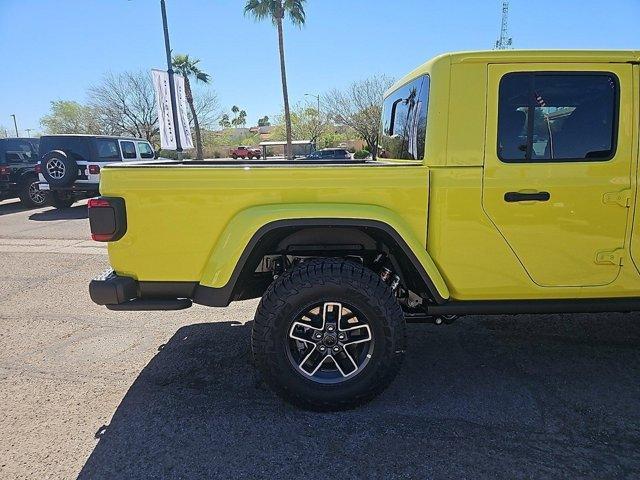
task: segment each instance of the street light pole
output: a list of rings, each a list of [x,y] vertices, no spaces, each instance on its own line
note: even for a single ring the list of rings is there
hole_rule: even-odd
[[[25,130],[27,133],[27,137],[30,138],[30,131],[31,133],[32,129],[25,129]]]
[[[16,116],[15,114],[11,114],[12,118],[13,116],[14,125],[15,129],[16,137],[19,137],[18,129],[17,125]]]
[[[180,139],[180,135],[178,119],[177,102],[177,98],[175,90],[174,77],[174,73],[172,65],[171,51],[170,44],[166,11],[165,0],[160,0],[162,15],[164,34],[164,38],[167,61],[169,85],[169,89],[172,102],[172,116],[174,128],[174,133],[176,140],[176,148],[178,160],[182,160],[183,156],[183,152]]]
[[[317,99],[317,114],[319,117],[320,113],[320,95],[316,95],[308,93],[306,93],[303,95],[313,97]]]
[[[316,95],[308,93],[303,94],[306,96],[315,97],[317,100],[317,113],[316,111],[318,122],[318,126],[320,123],[320,95]],[[314,142],[314,147],[311,148],[317,148],[317,146]]]

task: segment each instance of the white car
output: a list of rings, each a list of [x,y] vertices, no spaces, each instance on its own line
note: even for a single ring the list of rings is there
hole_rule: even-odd
[[[39,176],[39,190],[51,192],[50,199],[52,205],[57,208],[66,208],[70,206],[77,200],[98,195],[99,182],[101,168],[108,164],[115,162],[145,160],[157,158],[155,151],[149,142],[143,139],[111,136],[87,135],[48,135],[40,138],[40,161],[36,167],[36,171]]]

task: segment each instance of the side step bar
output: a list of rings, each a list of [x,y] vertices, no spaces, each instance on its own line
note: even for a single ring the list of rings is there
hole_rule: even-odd
[[[134,299],[127,302],[116,304],[107,304],[105,305],[107,309],[115,311],[168,311],[181,310],[189,308],[193,305],[191,299]]]

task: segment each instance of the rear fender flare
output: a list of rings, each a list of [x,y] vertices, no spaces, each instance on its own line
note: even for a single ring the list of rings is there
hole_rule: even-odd
[[[224,306],[232,300],[233,290],[245,264],[251,253],[263,237],[275,229],[294,226],[307,227],[328,226],[352,226],[381,230],[395,241],[423,279],[436,302],[443,303],[449,299],[449,290],[437,267],[424,246],[416,237],[404,220],[392,211],[383,207],[352,204],[280,204],[257,206],[241,211],[232,218],[217,240],[203,269],[194,300],[198,303],[216,306]]]

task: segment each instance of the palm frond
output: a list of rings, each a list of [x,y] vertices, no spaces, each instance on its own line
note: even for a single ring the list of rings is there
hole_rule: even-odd
[[[283,4],[284,10],[288,15],[291,22],[295,25],[299,27],[304,26],[306,19],[306,14],[304,9],[304,5],[307,0],[284,0]]]

